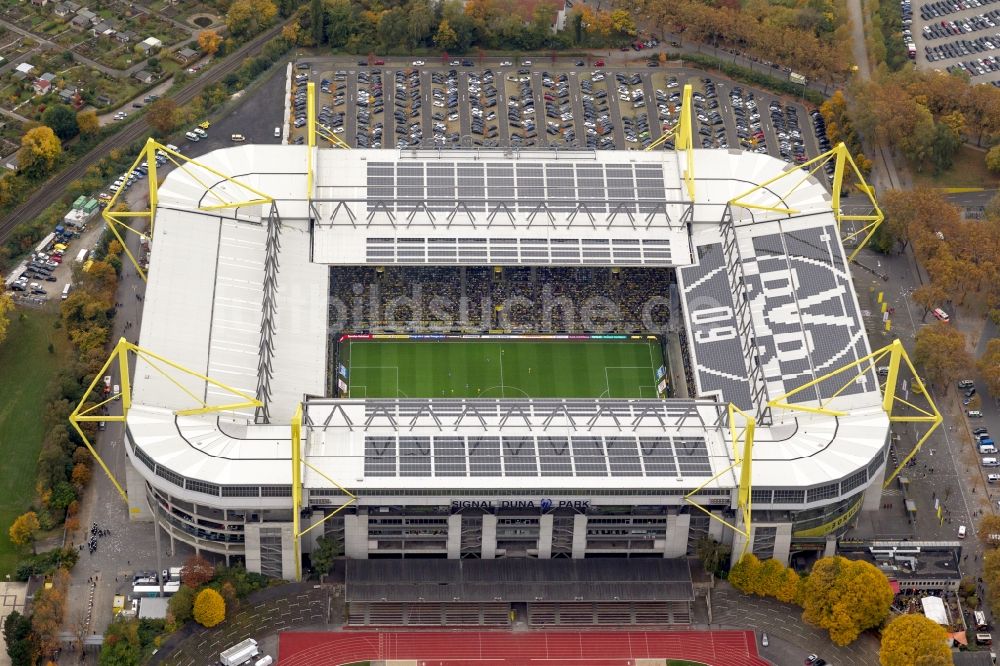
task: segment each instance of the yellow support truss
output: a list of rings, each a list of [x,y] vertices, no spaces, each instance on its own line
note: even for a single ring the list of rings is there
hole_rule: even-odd
[[[882,485],[886,488],[944,420],[919,376],[901,342],[898,339],[856,361],[815,379],[769,402],[768,406],[773,409],[785,409],[834,416],[845,416],[848,412],[831,409],[830,405],[849,387],[881,365],[888,368],[888,373],[881,387],[883,393],[882,408],[889,417],[890,423],[929,423],[929,428],[918,440],[912,451],[904,458]],[[846,378],[839,388],[816,407],[788,403],[790,397],[836,377]],[[902,363],[910,371],[912,391],[926,401],[926,406],[922,407],[900,396],[900,371]]]
[[[150,368],[162,375],[200,407],[175,411],[176,416],[193,415],[260,407],[262,402],[243,392],[167,359],[149,350],[140,347],[121,337],[109,356],[84,393],[79,403],[68,418],[72,426],[80,436],[88,450],[101,467],[123,499],[128,500],[126,491],[116,479],[91,442],[80,424],[107,421],[125,423],[132,404],[132,390],[129,365],[129,353],[146,362]],[[237,397],[240,401],[221,405],[211,405],[184,386],[167,371],[171,369],[204,381]],[[90,404],[96,388],[117,359],[118,363],[119,392],[110,392],[108,397],[94,404]],[[123,410],[120,415],[101,414],[100,409],[119,401]]]
[[[830,160],[834,160],[834,177],[832,185],[832,209],[844,243],[849,243],[863,236],[847,260],[852,261],[871,238],[884,219],[884,215],[877,203],[874,193],[874,188],[868,185],[844,143],[842,142],[830,150],[800,165],[790,168],[778,175],[744,192],[730,200],[730,205],[744,208],[790,215],[800,214],[800,210],[788,207],[785,203],[790,196],[812,176],[821,171]],[[858,180],[858,187],[867,197],[873,209],[871,214],[843,215],[840,201],[844,177],[848,164]],[[793,180],[794,184],[783,194],[776,193],[770,186],[780,180]],[[862,228],[845,233],[843,229],[843,222],[864,221]],[[762,193],[764,197],[756,202],[747,198],[756,193]]]
[[[661,136],[643,150],[650,151],[655,149],[671,138],[675,140],[674,148],[676,152],[685,151],[686,165],[683,175],[689,199],[695,201],[693,140],[692,127],[692,99],[693,89],[690,84],[685,84],[683,90],[681,111],[678,121]]]
[[[749,546],[752,529],[752,452],[756,423],[754,417],[744,412],[731,403],[728,406],[728,423],[732,452],[733,464],[718,473],[683,497],[686,502],[702,511],[712,519],[717,521],[744,537],[744,544],[741,556],[746,553]],[[708,485],[738,467],[739,469],[737,502],[738,518],[735,525],[713,513],[691,498]],[[737,426],[737,415],[743,419],[742,427]]]
[[[149,194],[149,209],[141,211],[116,211],[120,198],[125,190],[124,186],[116,192],[103,210],[102,215],[113,234],[119,242],[141,278],[145,281],[147,276],[120,233],[119,228],[145,238],[147,234],[135,228],[130,222],[131,218],[147,218],[149,222],[148,236],[152,237],[158,200],[158,180],[156,159],[158,152],[206,189],[206,201],[199,204],[198,210],[209,211],[272,203],[275,199],[255,188],[199,162],[184,156],[150,138],[124,175],[127,180],[143,162],[147,168],[147,182]],[[230,201],[219,193],[210,181],[209,174],[246,190],[250,198],[239,201]],[[195,168],[208,173],[196,173]]]
[[[296,574],[296,580],[301,581],[301,537],[318,527],[357,501],[357,497],[339,483],[311,464],[302,455],[302,425],[303,415],[301,402],[296,408],[291,421],[292,494],[293,502],[293,532]],[[302,494],[303,489],[302,478],[302,465],[307,467],[334,485],[348,497],[348,501],[305,530],[301,530]]]

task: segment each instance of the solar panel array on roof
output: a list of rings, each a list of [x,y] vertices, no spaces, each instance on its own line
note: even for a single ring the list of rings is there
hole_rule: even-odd
[[[368,162],[367,167],[368,212],[375,210],[380,201],[391,211],[410,212],[422,201],[431,211],[443,212],[453,210],[460,199],[472,213],[492,210],[502,202],[512,211],[531,212],[543,201],[554,212],[572,212],[581,201],[594,213],[607,213],[619,206],[634,213],[656,212],[667,197],[662,164],[624,164],[513,162],[495,163],[473,162]]]
[[[635,477],[707,477],[712,475],[706,440],[702,437],[664,436],[651,437],[628,435],[603,436],[585,435],[553,436],[521,435],[472,436],[405,436],[386,436],[365,436],[365,475],[375,477],[448,476],[561,477],[566,476]]]

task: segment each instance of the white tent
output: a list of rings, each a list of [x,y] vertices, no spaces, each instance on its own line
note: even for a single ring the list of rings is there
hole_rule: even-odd
[[[925,616],[938,624],[945,625],[949,624],[948,618],[943,599],[939,597],[929,596],[921,599]]]

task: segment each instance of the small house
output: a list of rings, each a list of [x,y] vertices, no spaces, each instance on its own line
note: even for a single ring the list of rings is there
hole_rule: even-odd
[[[15,71],[14,76],[19,80],[23,80],[30,76],[34,70],[34,66],[26,62],[22,62],[15,67]]]
[[[98,37],[111,37],[115,35],[116,31],[111,23],[102,20],[93,26],[92,31],[93,36]]]
[[[52,87],[51,82],[40,78],[35,80],[33,84],[34,92],[38,95],[44,95],[51,91]]]
[[[154,78],[153,74],[145,70],[138,70],[133,76],[135,79],[144,84],[148,84],[153,82]]]
[[[138,39],[138,35],[131,31],[126,30],[117,33],[116,37],[119,42],[126,44],[134,42]]]
[[[154,37],[148,37],[137,45],[137,47],[142,54],[149,55],[158,51],[162,48],[162,41]]]
[[[71,0],[65,0],[61,3],[68,8],[71,14],[75,14],[81,9],[81,5]]]
[[[59,3],[54,6],[53,12],[55,16],[61,18],[65,18],[69,16],[72,12],[69,7],[69,6],[64,3]]]
[[[34,6],[39,7],[43,7],[47,4],[48,0],[31,0],[31,4]]]
[[[188,47],[183,47],[183,48],[176,50],[173,55],[174,60],[175,60],[182,65],[186,65],[194,61],[198,58],[198,52]]]
[[[88,9],[81,9],[77,14],[78,17],[81,17],[87,20],[89,24],[95,24],[101,20],[96,13],[93,12]]]
[[[81,15],[77,15],[72,19],[70,21],[70,26],[74,29],[82,31],[88,28],[91,24],[89,19]]]
[[[77,101],[76,99],[78,91],[76,87],[68,85],[58,92],[61,101],[66,104],[75,105]]]

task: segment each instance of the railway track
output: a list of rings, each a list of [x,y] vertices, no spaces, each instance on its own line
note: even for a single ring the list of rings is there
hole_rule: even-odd
[[[3,218],[0,222],[0,242],[5,241],[19,223],[36,218],[55,200],[61,196],[71,182],[82,177],[89,166],[95,163],[113,149],[125,147],[149,133],[150,127],[144,118],[140,118],[96,146],[73,164],[38,186],[34,194]],[[267,30],[242,46],[200,77],[171,96],[179,107],[189,103],[205,88],[220,81],[238,68],[246,57],[259,51],[263,44],[280,33],[285,23],[281,23]]]

